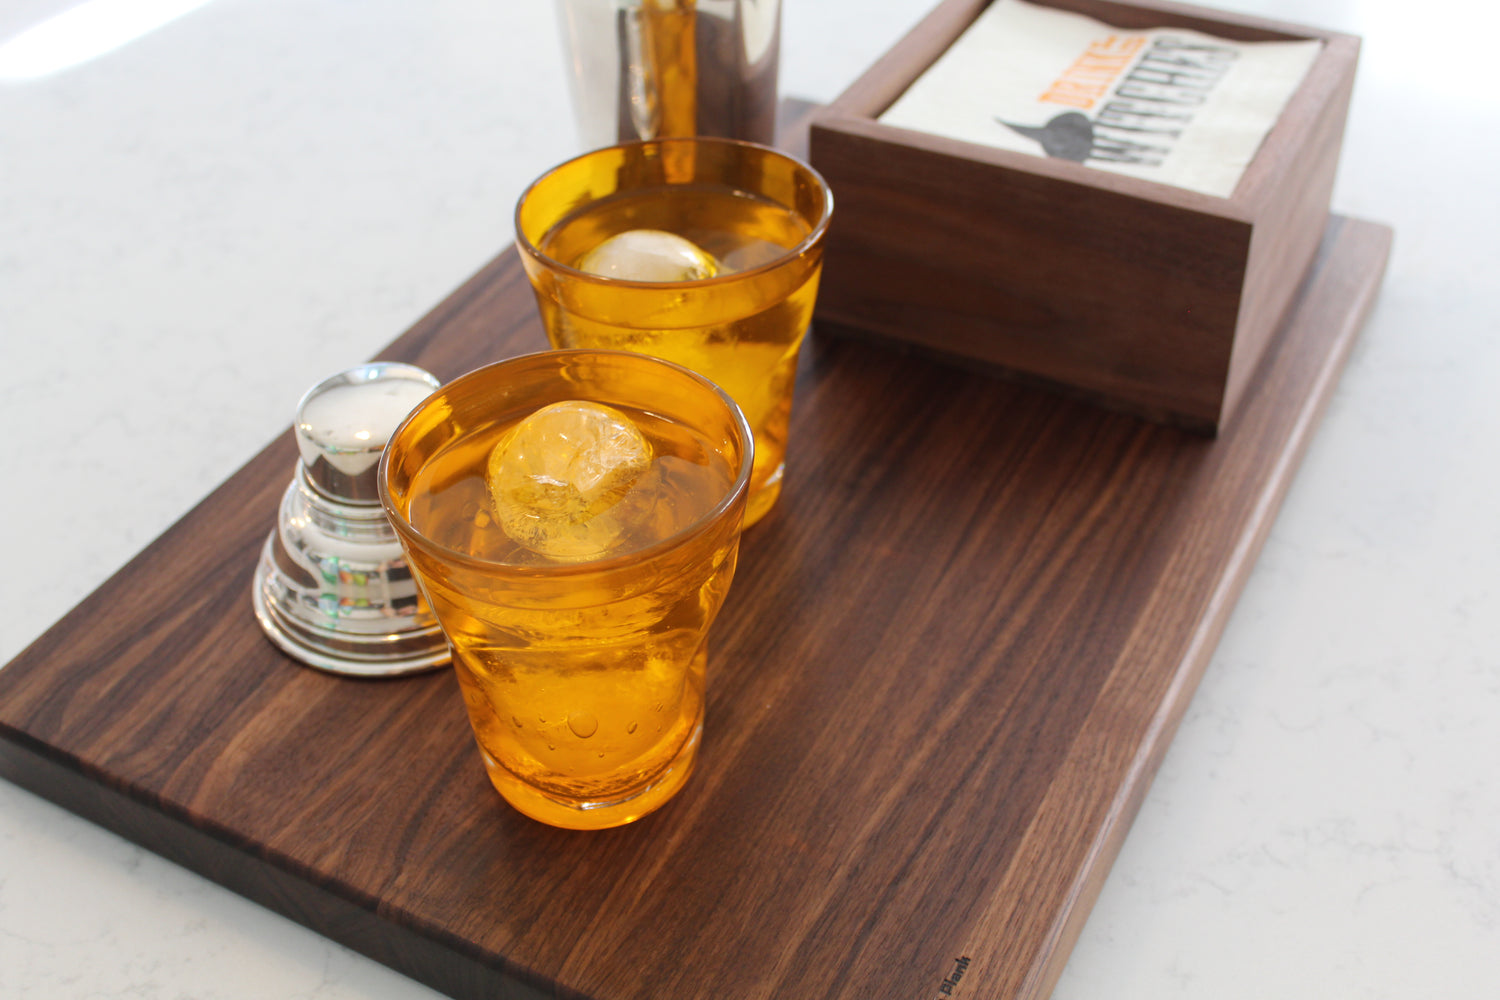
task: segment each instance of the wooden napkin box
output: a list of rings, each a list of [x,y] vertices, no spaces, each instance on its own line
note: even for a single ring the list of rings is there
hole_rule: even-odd
[[[809,158],[833,188],[835,203],[817,309],[818,331],[890,341],[972,365],[1040,382],[1160,421],[1216,434],[1231,418],[1319,246],[1325,228],[1359,48],[1353,36],[1153,0],[1040,0],[1044,5],[1079,13],[1120,28],[1179,27],[1239,41],[1320,39],[1321,51],[1229,197],[1216,197],[1058,159],[1037,157],[882,124],[876,120],[973,22],[990,0],[945,0],[811,123]]]

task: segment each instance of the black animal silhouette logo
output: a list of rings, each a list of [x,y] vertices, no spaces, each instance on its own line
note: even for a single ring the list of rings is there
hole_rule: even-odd
[[[1047,156],[1082,163],[1093,161],[1159,166],[1170,147],[1137,142],[1107,134],[1101,129],[1096,129],[1095,122],[1080,112],[1073,111],[1058,114],[1041,126],[1029,126],[996,119],[1002,124],[1019,134],[1039,143]]]

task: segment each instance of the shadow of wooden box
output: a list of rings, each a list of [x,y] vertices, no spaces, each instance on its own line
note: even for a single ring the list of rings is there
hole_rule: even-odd
[[[1230,420],[1319,245],[1325,227],[1359,49],[1357,37],[1155,0],[1038,0],[1122,28],[1182,27],[1237,41],[1320,39],[1322,50],[1228,199],[1058,161],[880,124],[877,119],[971,24],[991,0],[945,0],[811,122],[809,158],[830,184],[835,200],[816,315],[820,332],[892,341],[965,364],[1025,378],[1159,421],[1215,434]]]

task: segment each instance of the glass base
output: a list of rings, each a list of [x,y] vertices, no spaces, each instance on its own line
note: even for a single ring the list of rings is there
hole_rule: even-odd
[[[555,827],[578,830],[597,830],[621,826],[635,821],[658,808],[671,799],[686,782],[693,770],[701,737],[701,723],[675,758],[654,782],[615,799],[595,801],[586,801],[549,795],[521,781],[481,749],[490,782],[510,805],[528,817]]]
[[[747,501],[742,526],[748,528],[766,514],[776,503],[782,487],[785,465],[784,461],[759,485],[753,485]]]

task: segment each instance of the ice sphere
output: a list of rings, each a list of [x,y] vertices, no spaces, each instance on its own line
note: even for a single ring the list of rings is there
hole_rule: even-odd
[[[487,482],[496,518],[508,536],[527,550],[556,560],[571,562],[602,558],[625,542],[637,513],[626,498],[652,465],[652,447],[628,416],[608,406],[582,401],[564,401],[543,407],[510,428],[492,448],[487,462]]]
[[[582,257],[578,264],[579,270],[605,277],[639,281],[664,282],[700,280],[713,277],[719,273],[720,267],[714,257],[686,238],[662,230],[636,229],[622,232],[603,241]]]

